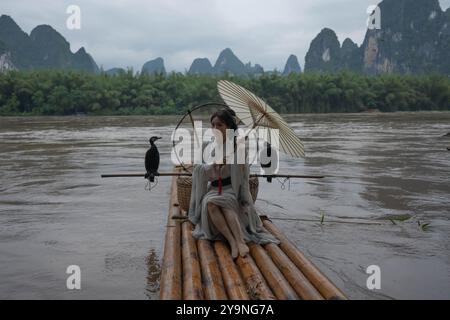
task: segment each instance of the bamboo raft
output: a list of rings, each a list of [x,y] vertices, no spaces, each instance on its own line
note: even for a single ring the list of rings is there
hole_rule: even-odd
[[[228,244],[221,241],[196,240],[192,235],[193,225],[188,219],[175,219],[180,216],[186,216],[186,212],[179,207],[177,196],[177,177],[172,178],[167,229],[165,239],[160,286],[160,299],[165,300],[294,300],[318,300],[347,299],[345,295],[310,261],[297,249],[269,219],[263,219],[264,227],[281,241],[280,245],[270,244],[265,245],[249,244],[250,254],[243,258],[232,259]]]

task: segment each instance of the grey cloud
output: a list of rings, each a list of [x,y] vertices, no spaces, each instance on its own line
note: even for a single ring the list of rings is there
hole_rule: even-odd
[[[136,0],[126,1],[122,0],[98,1],[79,0],[75,3],[80,6],[82,15],[82,29],[74,31],[66,28],[65,24],[67,17],[66,8],[75,1],[53,1],[49,0],[31,1],[1,0],[0,13],[10,15],[27,33],[38,24],[50,24],[70,42],[74,52],[82,45],[92,54],[98,64],[105,68],[130,66],[139,71],[144,63],[159,56],[164,57],[167,70],[183,71],[188,68],[193,59],[199,57],[207,57],[214,63],[221,50],[229,46],[243,62],[260,63],[267,70],[282,69],[287,58],[292,53],[298,55],[301,65],[312,40],[322,28],[329,27],[336,31],[341,42],[348,37],[361,44],[365,33],[366,9],[369,5],[379,2],[371,0],[270,0],[160,0],[142,1]],[[442,0],[440,5],[444,8],[450,7],[450,0]]]

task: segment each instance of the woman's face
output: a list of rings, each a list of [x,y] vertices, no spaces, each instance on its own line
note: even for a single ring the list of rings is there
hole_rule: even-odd
[[[225,141],[226,137],[226,130],[230,128],[225,124],[225,123],[221,121],[219,117],[214,117],[212,121],[211,122],[212,129],[214,129],[218,130],[222,133],[223,141]]]

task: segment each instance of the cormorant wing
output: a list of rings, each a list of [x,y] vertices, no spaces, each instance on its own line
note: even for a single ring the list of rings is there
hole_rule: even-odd
[[[150,149],[148,150],[147,151],[145,157],[145,168],[147,172],[151,171],[151,149]]]

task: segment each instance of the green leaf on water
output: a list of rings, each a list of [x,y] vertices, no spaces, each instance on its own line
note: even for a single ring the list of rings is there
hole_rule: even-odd
[[[426,231],[430,229],[431,227],[430,223],[424,223],[422,224],[419,219],[417,222],[419,227],[420,227],[422,231]]]
[[[383,220],[387,220],[391,221],[392,224],[396,225],[398,221],[399,222],[404,222],[412,218],[412,216],[408,214],[401,214],[399,215],[389,215],[379,218],[379,219]]]

